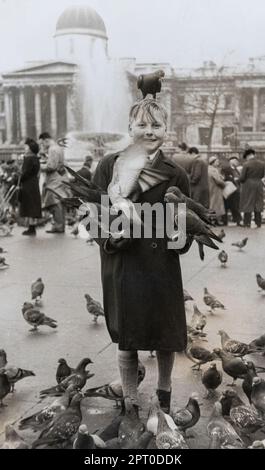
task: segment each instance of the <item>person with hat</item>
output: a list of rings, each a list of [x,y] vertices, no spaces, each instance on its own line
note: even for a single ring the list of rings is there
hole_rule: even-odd
[[[242,226],[241,222],[242,220],[241,214],[239,210],[240,198],[240,184],[239,180],[240,176],[239,166],[240,164],[238,156],[233,155],[229,157],[227,164],[223,166],[222,171],[224,178],[225,182],[231,182],[236,187],[235,191],[231,194],[224,200],[225,210],[225,214],[223,217],[224,226],[228,224],[228,213],[230,209],[233,221],[239,226]]]
[[[215,211],[217,219],[217,225],[223,225],[222,221],[222,217],[225,213],[224,201],[223,196],[223,190],[225,186],[224,178],[219,170],[220,164],[219,160],[217,156],[218,155],[214,155],[209,158],[208,176],[209,186],[210,205],[210,209]]]
[[[261,213],[262,213],[264,206],[263,184],[262,179],[265,175],[265,167],[263,162],[257,159],[255,149],[249,148],[243,153],[243,159],[245,160],[239,180],[242,184],[240,198],[240,209],[244,214],[244,226],[249,227],[251,226],[251,220],[252,212],[254,212],[254,218],[257,228],[261,228],[262,218]]]
[[[41,206],[41,199],[39,185],[39,177],[40,165],[38,156],[39,146],[37,142],[30,138],[25,139],[25,152],[20,180],[20,187],[18,197],[20,204],[20,216],[26,218],[26,222],[29,228],[21,234],[23,235],[30,236],[36,236],[36,224],[42,215]]]

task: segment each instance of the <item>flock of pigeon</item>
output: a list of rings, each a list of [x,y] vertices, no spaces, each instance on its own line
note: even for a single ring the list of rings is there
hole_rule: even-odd
[[[197,393],[192,393],[184,408],[172,408],[169,416],[161,411],[157,397],[152,397],[148,416],[144,419],[128,397],[123,397],[122,386],[119,379],[97,387],[84,389],[88,380],[95,375],[86,369],[88,365],[93,364],[90,358],[83,358],[75,367],[71,367],[64,358],[59,358],[54,385],[40,392],[40,399],[46,401],[37,413],[21,418],[16,429],[12,424],[6,424],[4,448],[8,449],[27,448],[59,448],[92,449],[102,448],[115,449],[143,449],[147,448],[170,449],[188,449],[191,436],[188,430],[196,425],[201,417],[201,400]],[[258,375],[265,372],[265,368],[256,365],[254,360],[244,359],[248,355],[256,355],[265,356],[265,334],[247,344],[232,338],[222,328],[219,332],[221,345],[211,351],[202,346],[202,342],[207,340],[206,326],[209,319],[213,319],[216,311],[225,309],[225,305],[204,287],[203,301],[209,310],[210,316],[200,311],[194,302],[193,307],[193,314],[188,325],[188,342],[185,355],[193,364],[191,369],[200,371],[198,378],[206,389],[205,400],[213,401],[212,408],[206,428],[209,441],[209,448],[233,449],[240,448],[265,448],[265,439],[256,439],[256,432],[265,433],[265,381]],[[214,224],[214,214],[185,196],[176,187],[168,188],[165,200],[175,205],[181,202],[187,203],[186,225],[188,234],[194,238],[198,245],[200,258],[204,260],[204,246],[217,249],[216,241],[221,243],[226,234],[223,229],[217,236],[210,226]],[[41,312],[39,308],[45,288],[42,278],[38,278],[31,286],[31,302],[24,302],[22,309],[23,318],[30,326],[32,332],[36,332],[41,326],[57,329],[57,321]],[[112,401],[121,410],[106,427],[91,433],[84,419],[84,413],[94,397]],[[13,392],[16,382],[30,376],[35,376],[34,372],[9,365],[6,352],[2,349],[0,353],[0,406],[4,406],[3,401],[8,394]],[[71,189],[77,193],[74,198],[67,198],[67,205],[77,204],[77,199],[82,196],[82,200],[99,199],[98,188],[89,186],[81,180],[81,184],[76,185],[72,182]],[[86,308],[95,323],[104,313],[101,304],[85,293]],[[226,388],[219,393],[218,388],[223,384],[223,371],[234,380],[229,386],[234,387],[236,381],[241,380],[242,391],[246,398],[244,402],[234,388]],[[30,445],[23,436],[23,432],[29,429],[39,435]],[[145,379],[145,367],[139,360],[138,369],[138,387]],[[217,255],[222,267],[228,264],[228,253],[223,250]],[[1,255],[6,252],[0,248],[0,270],[8,267],[5,258]],[[242,250],[247,246],[248,237],[232,245]],[[265,279],[257,273],[257,284],[261,290],[265,290]],[[184,291],[185,303],[194,300],[188,292]],[[76,237],[79,231],[75,227],[72,233]],[[207,368],[201,372],[201,366],[208,364]],[[217,360],[221,362],[222,370],[217,365]],[[178,212],[175,216],[177,222]]]

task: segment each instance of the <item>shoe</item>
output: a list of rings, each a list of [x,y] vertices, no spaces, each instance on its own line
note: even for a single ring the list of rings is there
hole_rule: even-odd
[[[27,230],[23,232],[22,231],[22,235],[29,236],[34,236],[36,235],[36,231],[35,226],[29,226],[28,230]]]
[[[237,226],[240,227],[244,227],[244,226],[241,222],[237,222]]]
[[[46,230],[46,233],[63,233],[65,232],[64,228],[63,230],[60,230],[53,228],[49,230]]]
[[[171,391],[170,392],[158,389],[156,390],[156,394],[157,394],[161,410],[168,415],[170,411]]]

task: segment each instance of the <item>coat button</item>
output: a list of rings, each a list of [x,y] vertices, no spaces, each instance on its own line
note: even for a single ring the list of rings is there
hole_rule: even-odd
[[[158,245],[156,244],[158,243],[153,242],[151,245],[152,248],[155,249],[156,249]]]

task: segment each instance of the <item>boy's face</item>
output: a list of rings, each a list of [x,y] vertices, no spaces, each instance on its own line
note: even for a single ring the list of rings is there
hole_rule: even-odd
[[[156,152],[162,144],[165,138],[166,134],[166,126],[161,115],[160,111],[155,111],[152,118],[145,113],[139,113],[134,121],[133,120],[129,126],[129,133],[135,143],[142,145],[147,154],[152,154]]]

